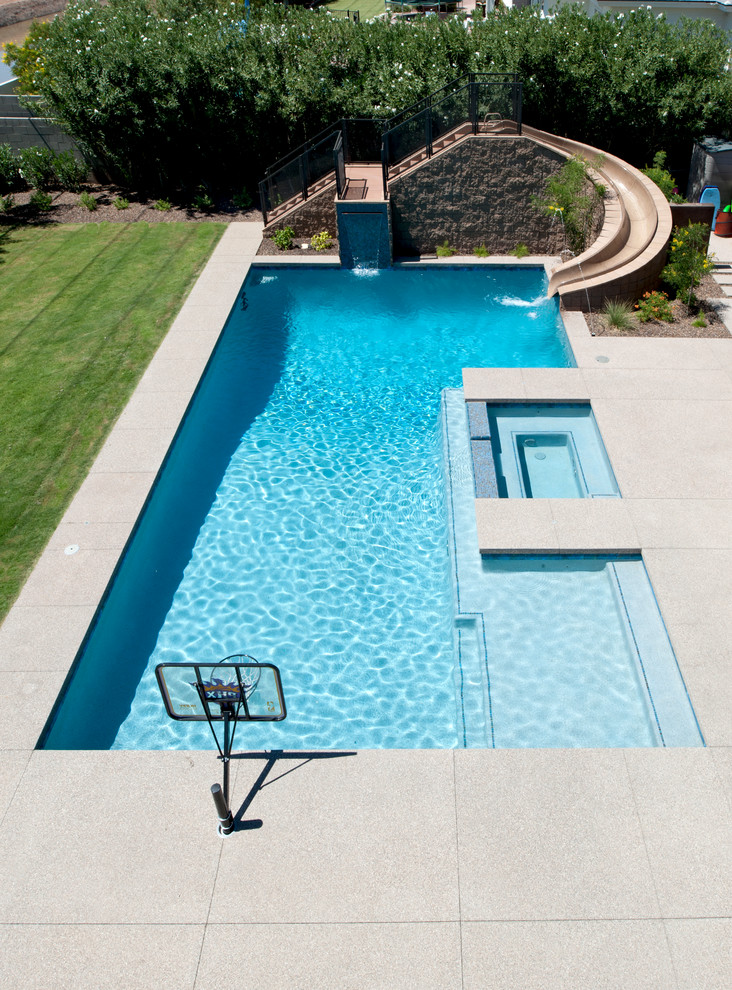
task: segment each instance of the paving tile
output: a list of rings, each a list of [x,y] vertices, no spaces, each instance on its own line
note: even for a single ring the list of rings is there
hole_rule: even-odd
[[[147,392],[156,393],[185,391],[190,399],[205,369],[209,351],[205,355],[195,358],[181,358],[174,360],[161,357],[155,357],[140,380],[135,395],[141,395]]]
[[[644,549],[643,556],[653,587],[664,617],[668,617],[667,622],[680,625],[712,625],[726,619],[732,597],[732,551],[719,549],[694,549],[690,550],[656,549]]]
[[[2,693],[0,697],[0,750],[28,751],[35,747],[53,705],[65,679],[65,671],[9,671],[2,674]]]
[[[658,908],[640,826],[621,750],[537,750],[457,751],[455,755],[462,919],[466,921],[592,919],[658,917]]]
[[[531,552],[536,551],[559,552],[559,543],[554,524],[550,500],[538,499],[476,499],[475,506],[479,548],[481,552]]]
[[[139,390],[132,396],[117,422],[116,429],[147,429],[151,427],[168,427],[177,428],[185,412],[191,397],[191,389],[186,390],[155,392]]]
[[[644,750],[625,750],[625,755],[657,894],[663,917],[712,917],[727,915],[732,901],[732,844],[730,840],[731,811],[720,783],[712,754],[706,749]]]
[[[200,361],[205,366],[221,334],[223,323],[214,321],[213,329],[189,328],[178,329],[175,323],[161,344],[153,360],[154,365],[160,360],[169,361]]]
[[[712,661],[706,664],[686,665],[679,661],[687,691],[704,739],[707,746],[732,746],[732,665],[728,661],[723,665]]]
[[[728,436],[732,430],[732,402],[682,400],[676,401],[595,399],[593,403],[593,410],[624,498],[729,498],[732,479],[729,458],[720,437]]]
[[[619,552],[637,552],[640,547],[639,539],[627,508],[622,499],[550,499],[550,505],[554,529],[560,550],[564,552],[592,552],[596,551]]]
[[[720,366],[730,374],[732,374],[732,338],[728,339],[723,339],[710,339],[708,343],[710,352],[713,353]],[[727,321],[728,328],[732,322],[732,304],[726,302],[725,309],[728,314]]]
[[[716,919],[700,919],[666,920],[665,927],[675,970],[678,990],[728,990],[732,981],[732,967],[730,959],[730,947],[732,943],[732,921],[728,918]]]
[[[579,367],[631,368],[665,369],[701,369],[718,367],[718,362],[706,339],[648,338],[625,338],[604,336],[591,338],[581,346],[581,357],[575,353]],[[595,359],[600,356],[609,358],[607,362],[599,362]]]
[[[4,751],[0,756],[0,824],[3,819],[22,777],[31,755],[31,750],[25,751]],[[3,982],[0,978],[0,987]],[[2,954],[0,950],[0,958]]]
[[[47,924],[204,924],[223,840],[215,832],[215,815],[208,788],[219,775],[213,753],[36,751],[32,757],[0,830],[0,922]]]
[[[49,606],[68,607],[97,605],[111,577],[119,556],[119,549],[81,549],[73,555],[66,555],[62,549],[45,550],[18,596],[17,604],[21,606]]]
[[[92,472],[87,477],[64,515],[62,523],[82,523],[93,522],[98,524],[126,522],[131,524],[135,522],[142,508],[155,478],[155,472]]]
[[[221,990],[222,961],[237,958],[244,948],[246,963],[243,967],[226,967],[226,990],[249,990],[252,986],[272,990],[399,990],[461,990],[460,933],[458,923],[412,924],[318,924],[249,926],[241,925],[208,925],[195,990]]]
[[[0,987],[21,987],[26,990],[150,990],[193,990],[197,966],[204,929],[202,925],[38,925],[0,925]]]
[[[166,454],[175,434],[175,425],[142,429],[125,429],[118,427],[110,434],[95,462],[94,472],[128,473],[141,472],[146,473],[157,472]]]
[[[521,368],[490,368],[486,369],[464,368],[462,372],[464,395],[465,401],[475,400],[498,401],[524,401],[525,397],[524,383]]]
[[[524,393],[527,401],[580,401],[589,399],[589,394],[581,371],[576,368],[525,368],[521,370],[524,386]]]
[[[262,828],[240,833],[224,845],[209,921],[214,922],[451,921],[458,919],[458,904],[452,751],[431,750],[375,750],[337,758],[315,759],[284,777],[282,773],[303,761],[279,760],[270,778],[279,778],[259,791],[246,816],[263,820]],[[259,759],[241,761],[237,791],[246,794],[244,780],[256,781],[262,765]],[[242,875],[246,876],[246,898],[241,898]]]
[[[94,605],[63,607],[33,607],[16,605],[11,609],[0,628],[0,671],[66,671],[81,643],[95,612]]]
[[[631,921],[599,921],[462,923],[464,990],[575,990],[669,990],[677,986],[662,921],[635,919]]]
[[[718,747],[712,750],[713,761],[720,781],[727,797],[730,808],[732,811],[732,746]]]
[[[119,552],[124,546],[130,534],[132,527],[132,522],[87,522],[62,522],[53,533],[47,545],[47,550],[64,550],[76,546],[81,550],[115,549]]]
[[[659,498],[655,499],[624,499],[643,547],[652,548],[678,548],[682,549],[703,548],[732,549],[732,499],[686,499]]]
[[[702,399],[732,399],[732,382],[726,372],[720,369],[689,370],[647,369],[635,369],[604,367],[599,364],[595,367],[588,367],[581,370],[587,392],[593,398],[634,399]]]

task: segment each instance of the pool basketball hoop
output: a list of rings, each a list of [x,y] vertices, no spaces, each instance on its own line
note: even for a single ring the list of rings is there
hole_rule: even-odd
[[[208,721],[223,765],[223,790],[217,783],[211,788],[219,819],[219,832],[225,836],[233,831],[234,823],[229,804],[229,765],[237,722],[280,721],[286,718],[286,710],[279,669],[272,664],[261,664],[250,655],[232,655],[214,664],[192,663],[160,663],[155,671],[166,711],[171,718],[180,721]],[[223,741],[219,742],[214,722],[223,722]]]

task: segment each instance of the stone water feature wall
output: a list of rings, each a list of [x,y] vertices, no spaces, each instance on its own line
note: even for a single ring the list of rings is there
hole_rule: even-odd
[[[271,236],[276,230],[289,226],[294,230],[295,237],[299,239],[308,239],[314,235],[325,230],[332,236],[336,236],[337,228],[335,199],[336,191],[335,181],[321,192],[311,196],[300,204],[294,211],[270,222],[264,230],[264,236]]]
[[[532,206],[532,196],[544,194],[545,179],[560,169],[566,158],[523,137],[486,137],[476,136],[440,153],[414,170],[390,182],[394,257],[436,253],[436,245],[446,241],[461,254],[471,254],[476,246],[485,244],[491,254],[510,253],[518,243],[525,243],[532,254],[557,254],[564,246],[564,235],[560,224],[543,215]]]

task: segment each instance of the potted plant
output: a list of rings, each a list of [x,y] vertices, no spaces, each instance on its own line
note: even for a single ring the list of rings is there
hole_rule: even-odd
[[[728,205],[721,210],[717,215],[714,233],[720,237],[732,237],[732,205]]]

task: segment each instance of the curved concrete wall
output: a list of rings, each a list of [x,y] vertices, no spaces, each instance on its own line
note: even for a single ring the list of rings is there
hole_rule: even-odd
[[[585,252],[561,265],[551,274],[548,295],[558,293],[565,308],[585,310],[601,307],[606,300],[634,301],[647,290],[655,287],[666,260],[667,249],[672,229],[671,209],[664,195],[656,185],[641,172],[615,156],[602,153],[599,149],[525,126],[523,133],[546,147],[577,155],[591,161],[602,154],[602,164],[596,169],[599,178],[609,190],[603,227],[599,237]]]

